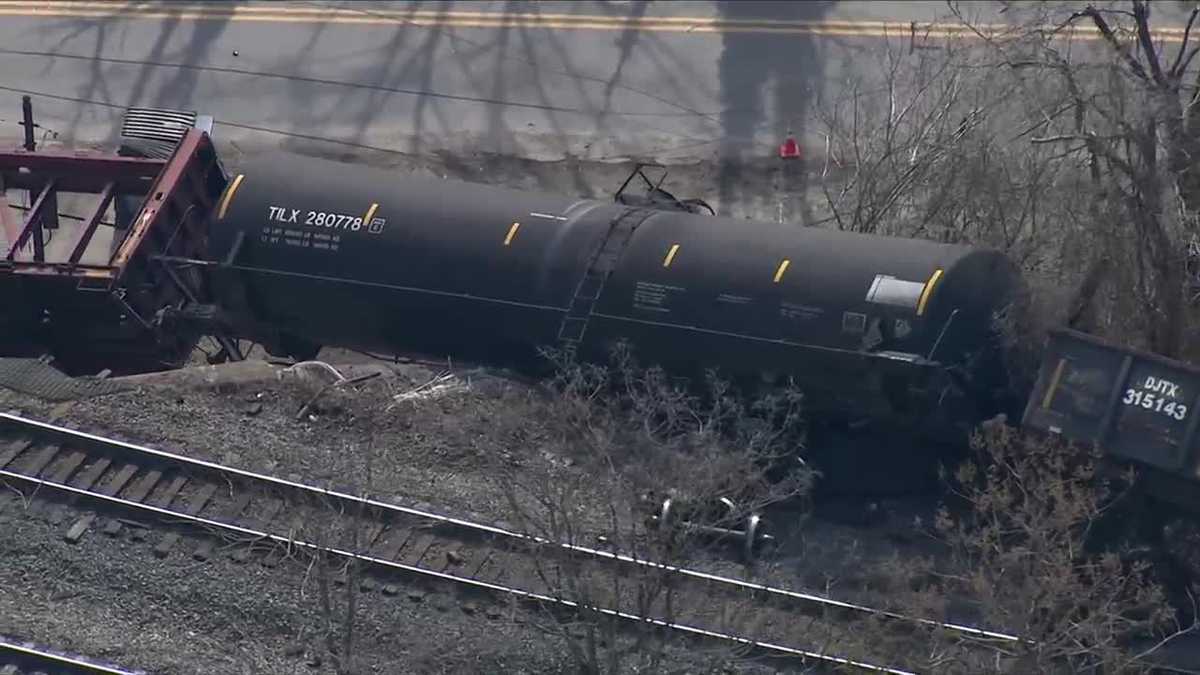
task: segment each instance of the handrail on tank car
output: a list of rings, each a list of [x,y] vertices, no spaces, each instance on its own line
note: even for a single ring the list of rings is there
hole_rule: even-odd
[[[714,209],[704,200],[697,198],[681,200],[661,187],[665,181],[669,171],[665,165],[651,162],[638,162],[614,195],[613,200],[618,203],[633,205],[651,205],[666,206],[675,210],[696,213],[700,213],[701,209],[707,210],[711,215],[716,215]],[[646,197],[625,198],[626,190],[635,177],[641,177],[646,186]],[[644,169],[649,167],[664,168],[663,174],[656,183],[646,176]]]

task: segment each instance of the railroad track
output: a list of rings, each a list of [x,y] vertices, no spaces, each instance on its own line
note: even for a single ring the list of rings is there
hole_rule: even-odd
[[[5,636],[0,636],[0,675],[146,675],[143,671],[128,670],[77,656],[56,652],[29,642],[24,642]]]
[[[231,555],[242,563],[258,549],[275,562],[288,551],[302,551],[360,563],[362,589],[397,594],[399,579],[451,583],[460,590],[514,598],[568,611],[590,610],[635,624],[655,626],[737,649],[740,653],[805,664],[821,663],[869,672],[907,674],[906,666],[883,665],[847,658],[814,645],[839,645],[839,636],[848,637],[855,620],[878,619],[918,640],[923,629],[950,632],[973,648],[994,651],[1019,640],[1015,636],[965,626],[908,617],[819,596],[661,564],[603,550],[547,541],[502,528],[332,491],[131,444],[11,414],[0,414],[0,479],[28,494],[50,496],[51,519],[60,523],[68,512],[75,513],[64,537],[75,542],[97,526],[110,535],[132,526],[145,539],[147,520],[168,531],[152,545],[159,558],[186,547],[197,561],[213,557],[221,541],[240,540]],[[584,606],[554,581],[565,578],[569,568],[571,579],[652,579],[658,589],[672,589],[639,601],[636,582],[601,605],[589,595]],[[352,528],[355,545],[345,546],[342,535]]]

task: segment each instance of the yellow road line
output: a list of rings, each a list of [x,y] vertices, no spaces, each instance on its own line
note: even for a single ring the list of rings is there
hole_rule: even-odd
[[[455,28],[529,28],[613,31],[634,29],[648,32],[804,34],[808,35],[856,37],[976,38],[976,31],[960,24],[941,22],[869,21],[832,20],[828,21],[731,20],[709,17],[632,17],[591,15],[477,12],[469,11],[390,10],[295,7],[272,3],[252,6],[186,3],[132,7],[101,2],[83,2],[0,0],[0,16],[142,19],[209,20],[290,23],[316,23],[383,26],[394,25]],[[1094,40],[1102,37],[1091,25],[1081,23],[1062,33],[1074,39]],[[1182,39],[1183,27],[1168,26],[1155,29],[1155,39],[1164,42],[1177,42]],[[1001,38],[1013,27],[1001,24],[988,24],[975,27],[985,35]]]

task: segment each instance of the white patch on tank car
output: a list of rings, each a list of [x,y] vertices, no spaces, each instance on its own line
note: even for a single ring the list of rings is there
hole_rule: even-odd
[[[749,304],[753,299],[749,297],[723,293],[718,295],[716,299],[719,302],[734,304]]]
[[[780,303],[779,312],[780,316],[789,319],[811,320],[819,317],[823,315],[825,310],[821,308],[784,301]]]
[[[899,307],[912,310],[917,309],[919,301],[926,284],[922,282],[918,282],[902,280],[890,275],[878,274],[874,279],[866,294],[865,300],[872,303]]]
[[[666,313],[670,312],[670,300],[673,295],[686,291],[683,287],[644,281],[636,281],[633,300],[633,309]]]
[[[537,212],[530,212],[529,215],[535,217],[556,220],[561,221],[565,221],[569,219],[564,216],[543,213]]]

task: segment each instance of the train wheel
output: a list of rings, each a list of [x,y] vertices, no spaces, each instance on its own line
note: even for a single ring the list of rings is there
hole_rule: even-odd
[[[309,340],[288,334],[279,335],[276,344],[266,347],[266,351],[272,356],[283,358],[292,358],[298,362],[315,360],[323,346]]]

